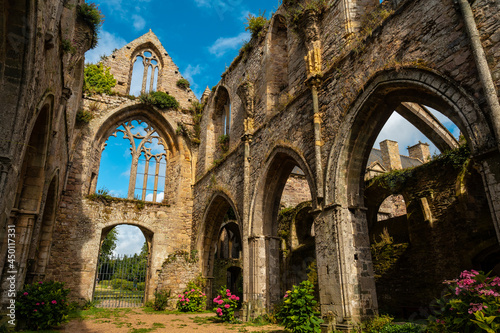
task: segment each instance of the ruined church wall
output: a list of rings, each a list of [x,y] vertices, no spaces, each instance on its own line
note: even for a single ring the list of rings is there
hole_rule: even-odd
[[[147,284],[148,297],[152,297],[158,284],[158,276],[165,258],[176,251],[190,251],[192,207],[192,156],[186,141],[181,135],[177,136],[173,127],[176,121],[190,121],[190,116],[178,111],[163,111],[142,105],[137,101],[117,96],[91,96],[85,102],[85,108],[93,110],[94,118],[87,124],[78,124],[78,136],[74,148],[73,162],[66,190],[63,196],[54,232],[58,235],[53,244],[50,259],[48,277],[66,282],[73,290],[72,298],[82,301],[91,299],[96,271],[97,259],[103,228],[108,228],[120,224],[130,224],[146,229],[153,234],[150,268],[150,278]],[[95,190],[95,183],[91,184],[93,172],[98,177],[100,159],[102,146],[108,135],[124,120],[141,117],[162,133],[170,136],[173,143],[171,158],[167,172],[167,184],[164,203],[153,203],[122,199],[94,201],[85,198]]]
[[[413,314],[420,316],[428,314],[435,298],[439,298],[446,288],[442,281],[456,279],[461,271],[473,269],[488,271],[493,268],[479,259],[484,251],[490,251],[492,246],[498,248],[498,244],[481,178],[471,163],[464,170],[445,168],[439,163],[432,162],[415,169],[393,193],[402,193],[407,200],[407,223],[400,219],[396,225],[386,225],[390,236],[397,236],[406,226],[406,241],[399,237],[394,237],[395,243],[409,242],[408,246],[392,264],[388,262],[378,264],[385,270],[377,280],[377,295],[381,309],[390,313],[407,317]],[[371,210],[371,202],[380,201],[378,190],[386,191],[392,187],[382,182],[367,190],[367,203]],[[370,238],[374,237],[378,242],[381,228],[376,225],[385,223],[374,221],[370,233]]]
[[[7,224],[16,225],[16,247],[17,289],[20,290],[25,282],[29,282],[36,277],[44,279],[45,259],[48,254],[52,232],[51,210],[58,205],[61,193],[64,189],[68,165],[71,155],[68,148],[73,140],[75,117],[81,101],[83,54],[91,46],[87,36],[89,28],[77,18],[76,6],[83,1],[71,0],[64,3],[51,1],[4,1],[0,6],[0,24],[3,28],[0,33],[0,99],[2,103],[0,129],[0,186],[0,269],[3,270],[6,256],[6,236]],[[62,44],[64,40],[72,41],[74,52],[65,52]],[[32,142],[43,143],[34,154],[29,140],[35,132]],[[25,217],[34,219],[32,224],[24,225]],[[23,170],[23,164],[28,166],[28,171]],[[2,285],[3,292],[9,290]],[[25,206],[29,201],[30,209]],[[2,302],[6,301],[2,294]]]

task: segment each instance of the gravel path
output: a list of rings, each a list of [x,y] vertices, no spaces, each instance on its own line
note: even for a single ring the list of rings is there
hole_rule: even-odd
[[[191,314],[166,314],[146,313],[140,308],[134,309],[118,309],[104,313],[99,313],[89,316],[83,320],[79,319],[73,320],[61,327],[59,332],[76,333],[106,332],[113,333],[118,332],[137,333],[156,332],[161,333],[166,332],[170,333],[185,332],[207,333],[224,332],[262,332],[285,333],[282,327],[275,325],[255,326],[251,326],[247,324],[232,324],[214,323],[212,319],[216,317],[213,313]]]

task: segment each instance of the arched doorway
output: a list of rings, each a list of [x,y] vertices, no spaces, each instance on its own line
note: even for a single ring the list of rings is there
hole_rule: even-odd
[[[315,193],[310,168],[303,158],[292,149],[287,147],[277,147],[269,156],[261,178],[258,183],[252,204],[251,210],[252,214],[248,240],[249,252],[249,263],[248,292],[246,300],[252,303],[252,308],[255,313],[251,313],[250,316],[258,315],[265,308],[269,309],[280,300],[284,293],[286,287],[292,279],[288,279],[284,271],[288,263],[293,262],[293,258],[300,258],[300,271],[307,269],[305,261],[314,262],[314,250],[307,252],[312,255],[310,259],[300,257],[297,251],[304,249],[299,246],[295,246],[298,240],[307,238],[306,233],[310,234],[310,230],[306,231],[300,228],[300,224],[292,224],[290,220],[283,220],[282,199],[289,197],[283,193],[287,183],[297,174],[302,175],[301,184],[302,192],[310,192],[307,196],[312,202],[312,206],[315,207]],[[299,201],[295,200],[295,205]]]
[[[101,241],[98,256],[98,261],[93,296],[92,300],[99,307],[139,307],[144,304],[148,289],[150,276],[149,265],[153,236],[152,232],[140,226],[126,225],[120,225],[108,227],[102,230]]]

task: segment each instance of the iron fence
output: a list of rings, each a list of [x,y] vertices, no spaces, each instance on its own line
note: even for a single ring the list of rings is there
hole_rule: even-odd
[[[93,299],[97,307],[121,308],[126,307],[139,307],[143,305],[144,301],[147,273],[147,266],[148,262],[146,257],[135,254],[132,256],[122,255],[108,256],[102,255],[99,257],[97,273],[94,289]]]

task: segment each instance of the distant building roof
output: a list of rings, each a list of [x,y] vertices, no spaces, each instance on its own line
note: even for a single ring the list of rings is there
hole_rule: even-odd
[[[408,157],[410,156],[400,155],[402,167],[404,169],[421,165],[423,164],[419,159]],[[384,166],[382,155],[382,151],[380,149],[372,148],[371,152],[370,153],[368,161],[367,166],[370,166],[372,163],[377,161],[382,165],[387,168],[387,166]]]

